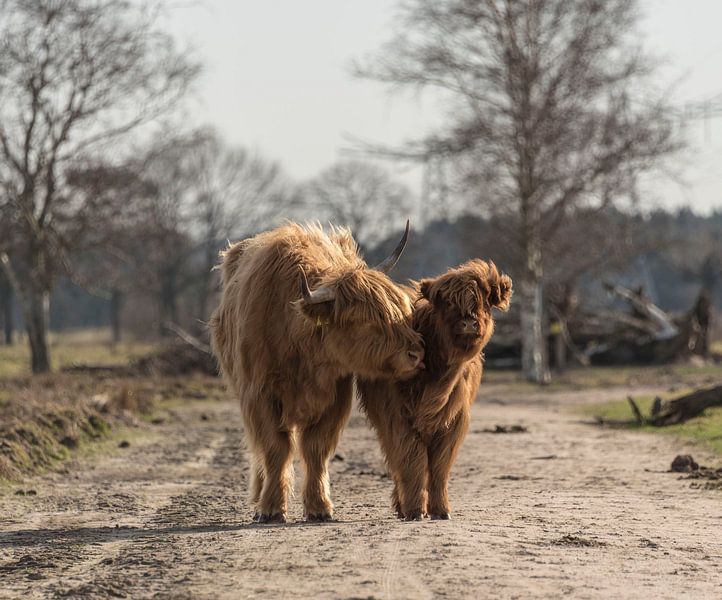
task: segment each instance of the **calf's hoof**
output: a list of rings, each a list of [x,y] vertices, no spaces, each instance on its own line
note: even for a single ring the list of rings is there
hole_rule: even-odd
[[[258,512],[254,514],[253,521],[260,523],[286,523],[287,518],[285,513],[281,513],[267,514]]]
[[[450,520],[451,516],[449,512],[439,512],[435,513],[431,513],[429,517],[433,520]]]
[[[333,514],[329,512],[321,512],[319,513],[308,513],[306,516],[306,520],[309,522],[329,522],[333,521]]]

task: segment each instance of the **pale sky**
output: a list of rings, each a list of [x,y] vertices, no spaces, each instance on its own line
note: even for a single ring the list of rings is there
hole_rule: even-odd
[[[168,27],[181,38],[190,41],[207,68],[198,86],[193,121],[213,124],[230,143],[250,147],[279,162],[292,177],[298,180],[310,178],[339,158],[341,149],[349,147],[345,134],[390,144],[419,136],[442,120],[443,110],[436,102],[407,93],[395,95],[379,84],[354,78],[350,72],[351,61],[373,52],[392,34],[396,0],[203,0],[199,2],[177,2],[168,19]],[[650,51],[667,59],[659,83],[662,88],[679,81],[675,97],[680,107],[719,96],[718,105],[722,103],[722,3],[718,0],[646,0],[643,29]],[[689,205],[702,212],[722,207],[722,116],[687,123],[692,149],[676,163],[683,180],[656,177],[649,185],[649,194],[667,206]],[[419,188],[420,169],[400,173],[412,187]]]

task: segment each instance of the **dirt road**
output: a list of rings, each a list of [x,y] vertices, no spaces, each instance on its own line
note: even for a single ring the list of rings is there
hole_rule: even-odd
[[[389,508],[390,483],[384,473],[376,442],[361,415],[353,415],[331,468],[338,523],[304,524],[298,497],[292,503],[289,525],[252,525],[245,498],[247,468],[242,450],[238,410],[233,403],[198,402],[176,410],[174,417],[132,439],[129,447],[86,457],[70,465],[67,473],[46,475],[0,491],[0,598],[487,598],[722,598],[722,492],[694,489],[665,470],[676,453],[686,450],[669,437],[597,429],[580,423],[570,404],[591,399],[589,395],[562,393],[512,398],[502,388],[482,387],[482,399],[475,405],[472,429],[453,474],[451,493],[455,511],[450,522],[399,522]],[[481,431],[496,424],[526,424],[530,433],[495,435]],[[594,396],[623,397],[624,392],[612,390]],[[16,495],[17,489],[37,491],[37,495]],[[696,450],[695,457],[714,462]]]

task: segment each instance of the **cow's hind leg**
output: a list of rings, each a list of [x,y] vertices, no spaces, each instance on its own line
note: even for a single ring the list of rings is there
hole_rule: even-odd
[[[262,398],[244,409],[244,423],[253,453],[253,466],[251,486],[251,498],[256,501],[256,514],[254,518],[260,522],[286,522],[287,505],[292,479],[292,436],[283,426],[277,404],[270,398]]]
[[[251,471],[250,475],[251,479],[250,490],[250,496],[251,504],[258,514],[259,512],[259,504],[265,478],[264,473],[262,453],[250,448],[251,458]]]
[[[398,518],[405,518],[401,507],[400,495],[399,490],[399,484],[398,480],[394,475],[394,484],[391,498],[392,506]]]
[[[451,470],[459,449],[468,429],[469,421],[469,416],[466,411],[462,411],[446,431],[438,434],[434,437],[429,447],[429,516],[433,519],[449,519],[451,511],[448,495],[448,484]]]
[[[330,486],[328,472],[328,460],[338,443],[341,432],[349,416],[352,404],[352,380],[348,376],[337,383],[334,401],[317,422],[307,425],[300,430],[299,446],[306,472],[303,495],[304,511],[306,518],[310,521],[327,521],[333,517],[333,505],[330,498]]]

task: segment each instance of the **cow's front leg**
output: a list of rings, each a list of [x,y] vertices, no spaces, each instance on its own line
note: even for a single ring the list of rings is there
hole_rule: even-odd
[[[338,443],[341,432],[350,414],[352,403],[352,388],[351,377],[340,380],[337,384],[334,401],[317,422],[303,427],[300,432],[300,449],[306,472],[303,496],[304,512],[308,521],[329,521],[333,515],[333,505],[330,498],[330,485],[328,471],[328,461]]]

